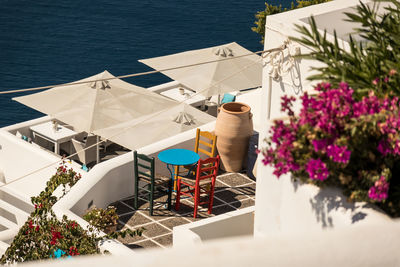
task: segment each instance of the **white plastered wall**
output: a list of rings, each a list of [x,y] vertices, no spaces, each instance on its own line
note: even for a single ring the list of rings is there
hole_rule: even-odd
[[[292,183],[290,175],[286,175],[278,179],[272,174],[273,169],[262,164],[259,157],[257,172],[256,205],[254,233],[256,237],[265,237],[277,232],[284,233],[291,233],[330,229],[367,224],[386,223],[390,221],[388,217],[377,211],[360,203],[352,204],[347,202],[346,198],[336,189],[327,189],[321,190],[315,186]],[[263,77],[263,91],[261,116],[260,147],[265,146],[264,140],[268,135],[268,130],[273,122],[267,120],[269,91],[271,93],[270,120],[282,118],[287,116],[280,111],[280,98],[284,95],[292,95],[298,98],[306,91],[312,92],[314,86],[306,79],[311,74],[310,67],[315,67],[322,63],[308,60],[300,60],[298,64],[298,68],[294,70],[296,75],[284,75],[281,80],[277,81],[269,77],[268,66],[264,66]],[[322,19],[324,13],[331,13],[352,6],[356,5],[358,1],[335,0],[331,2],[267,17],[265,43],[265,50],[281,46],[289,36],[300,36],[294,29],[294,24],[307,25],[303,21],[312,14],[319,15]],[[308,52],[306,48],[298,44],[292,43],[299,46],[302,54]],[[300,101],[298,100],[294,107],[294,111],[299,111]],[[339,42],[344,47],[348,47],[345,41]],[[342,22],[331,21],[333,24]],[[328,39],[332,39],[332,36],[328,35]],[[302,86],[292,86],[296,84]]]

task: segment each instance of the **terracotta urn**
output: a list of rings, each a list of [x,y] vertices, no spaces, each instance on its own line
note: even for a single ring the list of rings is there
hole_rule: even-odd
[[[237,172],[241,171],[243,163],[247,154],[249,141],[250,137],[253,133],[253,127],[251,109],[248,105],[238,102],[230,102],[222,105],[216,121],[215,132],[217,136],[217,149],[220,156],[223,168],[229,172]]]

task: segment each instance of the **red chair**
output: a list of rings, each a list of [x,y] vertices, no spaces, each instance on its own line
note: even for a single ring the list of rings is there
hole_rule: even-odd
[[[194,218],[197,218],[198,205],[208,204],[208,213],[211,214],[212,210],[214,194],[215,183],[220,161],[219,155],[216,157],[210,158],[203,160],[200,159],[197,164],[196,175],[196,179],[180,176],[178,176],[177,189],[175,208],[177,210],[179,210],[180,204],[180,199],[181,195],[188,196],[194,199]],[[208,194],[208,201],[200,202],[200,194]]]

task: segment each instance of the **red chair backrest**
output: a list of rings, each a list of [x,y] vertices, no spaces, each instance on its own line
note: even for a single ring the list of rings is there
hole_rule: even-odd
[[[208,158],[204,160],[199,160],[198,162],[196,176],[196,183],[200,182],[201,180],[208,179],[210,178],[215,179],[217,175],[219,167],[220,159],[219,155],[215,156],[217,157]]]

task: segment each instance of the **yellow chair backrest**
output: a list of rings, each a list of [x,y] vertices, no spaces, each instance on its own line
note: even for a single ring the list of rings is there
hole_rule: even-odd
[[[195,145],[194,152],[198,153],[202,153],[208,156],[209,157],[214,157],[216,153],[216,144],[217,136],[214,134],[210,132],[206,131],[201,131],[198,127],[196,134],[196,140]]]

